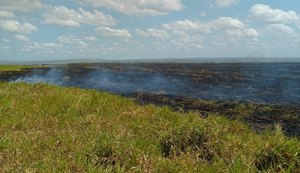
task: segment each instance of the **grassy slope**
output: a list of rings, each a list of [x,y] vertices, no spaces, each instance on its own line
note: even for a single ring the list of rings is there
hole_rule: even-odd
[[[278,127],[276,132],[262,135],[255,134],[246,126],[237,121],[232,121],[220,116],[214,115],[202,119],[196,113],[182,114],[172,112],[168,107],[160,108],[151,105],[145,106],[139,106],[129,99],[97,91],[72,88],[65,88],[40,84],[31,85],[20,83],[0,83],[0,170],[4,171],[59,172],[63,171],[82,172],[114,171],[127,172],[210,172],[232,172],[279,171],[295,172],[300,170],[300,143],[298,139],[285,137]]]

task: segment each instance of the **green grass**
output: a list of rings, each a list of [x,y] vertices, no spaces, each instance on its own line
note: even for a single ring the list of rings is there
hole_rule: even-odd
[[[25,68],[38,67],[36,66],[21,65],[0,65],[0,72],[3,71],[21,71]]]
[[[261,135],[255,133],[248,127],[238,121],[229,120],[220,115],[211,115],[207,118],[201,118],[195,113],[180,114],[172,111],[167,107],[159,108],[152,105],[140,106],[130,99],[98,91],[73,88],[66,88],[42,84],[8,83],[0,83],[0,169],[4,172],[300,172],[300,139],[285,137],[278,126],[274,132],[267,132]]]

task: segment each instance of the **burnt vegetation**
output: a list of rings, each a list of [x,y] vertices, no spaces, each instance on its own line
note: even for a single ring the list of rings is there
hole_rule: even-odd
[[[275,124],[279,124],[282,126],[285,133],[290,136],[300,136],[300,105],[286,105],[264,104],[259,104],[251,102],[245,103],[225,101],[221,102],[215,101],[208,101],[191,98],[182,97],[178,97],[163,95],[159,95],[143,93],[136,93],[130,96],[135,98],[138,103],[143,104],[147,104],[151,103],[160,106],[170,106],[174,111],[181,112],[187,112],[191,111],[198,112],[199,116],[204,117],[217,114],[225,116],[231,119],[240,120],[250,125],[255,131],[260,132],[273,129]]]

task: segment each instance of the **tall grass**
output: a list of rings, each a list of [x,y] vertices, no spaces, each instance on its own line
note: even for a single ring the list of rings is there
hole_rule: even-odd
[[[237,121],[229,120],[220,115],[211,115],[206,118],[202,118],[192,112],[184,114],[173,112],[167,107],[158,108],[152,105],[140,106],[130,99],[98,91],[73,88],[66,88],[41,84],[9,83],[0,83],[0,169],[4,172],[185,172],[300,172],[300,144],[299,139],[285,137],[278,126],[274,132],[266,132],[261,135],[255,133],[247,126]]]

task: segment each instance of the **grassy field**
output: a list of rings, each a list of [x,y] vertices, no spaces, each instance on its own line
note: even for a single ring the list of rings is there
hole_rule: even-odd
[[[6,71],[20,71],[25,68],[36,67],[38,66],[19,65],[0,65],[0,72],[3,71],[1,72]]]
[[[130,99],[98,91],[73,88],[66,88],[41,84],[9,83],[0,83],[0,170],[4,172],[300,172],[300,139],[285,137],[278,126],[274,132],[266,132],[260,135],[255,133],[248,127],[238,121],[229,120],[220,115],[211,115],[206,118],[202,118],[192,112],[184,114],[173,112],[167,107],[160,108],[152,105],[140,106]]]

